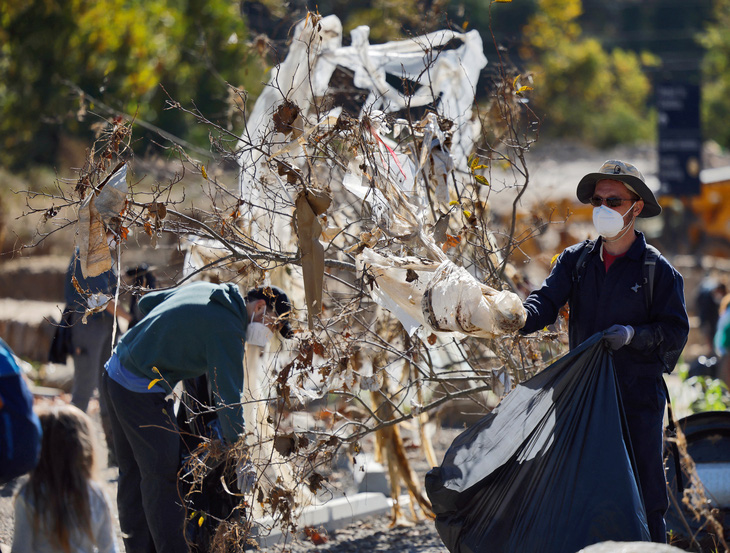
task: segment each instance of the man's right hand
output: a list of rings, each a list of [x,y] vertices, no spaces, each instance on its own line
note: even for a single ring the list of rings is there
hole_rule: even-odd
[[[242,493],[246,493],[251,491],[256,481],[256,474],[255,467],[248,457],[242,457],[238,462],[236,466],[236,472],[238,489]]]

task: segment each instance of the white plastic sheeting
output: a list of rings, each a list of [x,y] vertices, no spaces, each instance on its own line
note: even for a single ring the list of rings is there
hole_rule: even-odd
[[[411,257],[384,256],[366,248],[361,255],[361,263],[376,280],[371,292],[374,301],[395,315],[411,336],[421,326],[435,332],[453,332],[478,337],[490,338],[514,332],[524,325],[526,313],[519,297],[513,292],[496,290],[479,282],[463,268],[446,259],[440,263]]]
[[[375,45],[369,44],[369,27],[361,26],[351,32],[351,46],[342,46],[342,24],[335,15],[319,18],[311,16],[297,25],[286,60],[274,69],[268,85],[255,104],[242,139],[243,152],[238,161],[241,166],[240,184],[242,197],[249,198],[255,203],[259,199],[261,182],[279,179],[269,171],[265,162],[272,149],[270,145],[289,142],[284,134],[275,132],[273,114],[284,101],[291,102],[300,108],[304,127],[301,131],[318,124],[315,101],[326,96],[332,75],[339,65],[353,72],[353,85],[369,91],[359,115],[381,112],[390,113],[409,107],[417,107],[437,103],[439,114],[453,122],[451,156],[464,171],[479,128],[472,118],[472,107],[479,73],[486,64],[481,37],[475,30],[466,33],[444,30],[411,39]],[[400,79],[405,78],[416,85],[412,95],[405,95],[387,82],[387,75]],[[431,126],[427,147],[431,149],[433,140],[440,144],[438,129]],[[320,114],[320,120],[339,113],[340,109],[336,107],[330,112]],[[288,154],[295,165],[299,157],[295,148]],[[461,43],[458,47],[448,50],[450,44]]]

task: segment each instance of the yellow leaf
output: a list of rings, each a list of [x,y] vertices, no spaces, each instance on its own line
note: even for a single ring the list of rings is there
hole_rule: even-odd
[[[200,516],[198,523],[199,527],[202,527],[203,524],[205,520],[204,521],[204,516]]]
[[[456,200],[453,200],[449,202],[450,207],[451,206],[457,205],[460,203]]]
[[[478,182],[486,186],[490,186],[490,184],[487,178],[481,175],[474,175],[474,176],[477,181]]]
[[[148,386],[148,389],[150,389],[159,382],[163,380],[163,378],[160,372],[155,365],[151,369],[152,371],[160,376],[161,377],[157,379],[153,379]]]
[[[463,210],[464,217],[465,216],[468,220],[471,216],[471,212],[467,210]]]
[[[513,1],[511,0],[492,0],[496,3],[510,3]]]
[[[530,91],[533,90],[533,87],[526,86],[522,86],[515,92],[518,94],[520,94],[526,91]]]
[[[516,88],[518,80],[520,77],[519,73],[514,79],[513,82],[512,87],[513,89]]]
[[[204,166],[205,165],[201,165],[201,172],[203,177],[207,180],[208,178],[206,170]]]
[[[557,254],[552,257],[550,265],[552,266],[558,258],[559,254]]]
[[[465,30],[467,29],[469,23],[468,21],[464,21],[462,25],[462,29]]]
[[[489,167],[488,165],[479,165],[472,168],[473,172],[474,171],[478,170],[490,168]]]

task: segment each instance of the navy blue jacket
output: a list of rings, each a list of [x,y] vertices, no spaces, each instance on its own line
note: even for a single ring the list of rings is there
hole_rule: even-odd
[[[101,293],[112,296],[115,294],[117,282],[117,276],[113,269],[111,269],[97,276],[85,278],[82,273],[80,255],[77,247],[71,257],[65,278],[64,291],[66,305],[71,308],[77,313],[82,314],[87,310],[87,298],[78,292],[72,282],[72,278],[75,277],[79,286],[85,293],[89,294]],[[96,320],[112,320],[112,314],[104,310],[90,315],[89,319]]]
[[[662,255],[656,263],[652,305],[647,309],[644,262],[646,243],[643,233],[636,232],[636,239],[625,255],[615,260],[606,273],[600,256],[601,238],[596,241],[575,283],[574,269],[586,242],[567,247],[558,257],[550,274],[540,288],[532,292],[524,303],[527,313],[527,321],[520,333],[528,334],[555,322],[560,309],[568,302],[569,308],[569,341],[571,350],[597,332],[603,331],[615,324],[630,325],[635,329],[635,335],[631,343],[615,352],[614,359],[620,383],[624,378],[659,377],[664,372],[672,371],[687,340],[689,324],[685,306],[683,279]]]
[[[560,254],[550,274],[541,287],[530,294],[524,304],[528,314],[526,323],[521,332],[526,335],[555,322],[559,311],[567,302],[569,306],[569,342],[572,349],[597,332],[601,332],[616,324],[633,326],[635,333],[631,343],[613,352],[617,378],[627,423],[652,540],[664,542],[666,529],[663,516],[668,506],[664,469],[662,461],[663,435],[663,421],[666,397],[662,374],[673,369],[687,341],[689,326],[685,305],[683,279],[664,257],[659,256],[655,268],[652,302],[648,305],[645,266],[646,242],[643,234],[636,231],[636,239],[625,255],[615,260],[606,272],[601,257],[601,238],[594,243],[586,242],[569,247]],[[576,272],[575,268],[584,247],[591,247],[584,267]]]

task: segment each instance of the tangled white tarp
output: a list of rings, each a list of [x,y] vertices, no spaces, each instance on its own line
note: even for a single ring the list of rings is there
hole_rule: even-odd
[[[425,229],[425,206],[419,202],[419,177],[442,206],[450,201],[449,183],[454,172],[468,173],[468,161],[480,128],[471,115],[479,73],[486,64],[481,38],[476,30],[466,33],[444,30],[407,40],[371,45],[368,40],[369,29],[363,26],[351,31],[352,45],[342,46],[342,24],[336,16],[310,17],[298,24],[286,60],[274,69],[269,84],[256,103],[241,141],[243,152],[239,158],[241,196],[256,206],[265,205],[265,188],[287,189],[281,174],[270,166],[272,159],[308,173],[307,139],[315,132],[334,127],[343,108],[335,105],[321,110],[322,99],[334,94],[330,84],[338,66],[351,72],[353,86],[367,93],[358,115],[366,133],[372,134],[375,155],[355,156],[346,168],[342,187],[369,204],[375,224],[389,236],[402,241],[418,241],[435,261],[409,269],[423,272],[421,279],[404,279],[407,262],[395,256],[384,257],[367,249],[362,259],[375,278],[374,299],[398,316],[411,335],[420,325],[437,332],[456,332],[486,338],[515,331],[524,321],[525,313],[519,298],[510,292],[500,292],[484,285],[465,270],[449,261]],[[429,105],[452,124],[447,142],[433,111],[420,122],[422,136],[420,152],[391,144],[384,137],[391,132],[381,115]],[[268,213],[260,213],[251,218],[251,235],[276,229],[276,238],[283,239],[289,229],[279,228]],[[407,94],[388,83],[389,77],[408,81],[412,89]],[[293,122],[281,126],[282,112]],[[305,271],[304,280],[311,279],[312,271]]]
[[[245,148],[238,160],[241,167],[240,183],[242,198],[258,199],[256,192],[260,182],[270,172],[266,166],[267,156],[271,154],[271,145],[286,143],[290,140],[274,129],[273,113],[286,100],[298,106],[308,129],[340,112],[337,105],[325,114],[316,109],[316,102],[330,93],[330,81],[337,66],[344,67],[353,73],[353,85],[368,92],[359,115],[377,112],[391,113],[436,103],[440,115],[454,122],[450,151],[458,169],[466,170],[466,163],[479,130],[478,122],[472,120],[472,107],[480,71],[487,63],[479,33],[474,30],[466,33],[444,30],[411,39],[375,45],[369,44],[369,27],[361,26],[351,32],[352,45],[342,47],[342,24],[335,15],[320,18],[311,16],[297,25],[288,54],[284,62],[274,69],[268,85],[257,101],[249,118],[242,142],[261,147]],[[405,95],[387,82],[388,75],[398,80],[405,79],[417,86],[411,95]],[[297,164],[297,152],[289,152],[293,163]],[[426,129],[438,140],[438,130]]]

